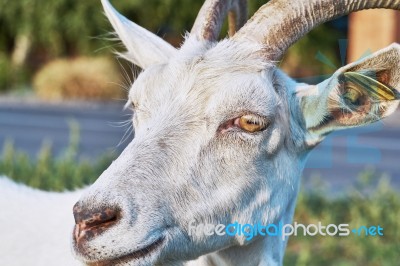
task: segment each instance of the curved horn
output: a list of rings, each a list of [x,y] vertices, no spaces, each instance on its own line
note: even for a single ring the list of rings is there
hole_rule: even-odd
[[[263,44],[266,50],[266,57],[271,60],[279,60],[290,46],[320,24],[325,22],[356,11],[375,8],[400,9],[400,0],[312,0],[298,1],[272,0],[261,7],[249,21],[235,34],[234,39],[246,39],[258,42]]]
[[[223,21],[229,10],[229,35],[231,36],[238,30],[243,26],[247,19],[247,0],[206,0],[201,9],[196,19],[192,29],[191,34],[196,36],[198,40],[204,40],[213,41],[217,40],[219,34],[223,23]]]

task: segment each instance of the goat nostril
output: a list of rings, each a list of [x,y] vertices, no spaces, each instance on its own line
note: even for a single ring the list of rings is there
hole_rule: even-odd
[[[93,210],[89,210],[83,209],[76,205],[75,205],[73,211],[76,225],[75,226],[74,235],[76,240],[78,241],[83,238],[87,239],[100,234],[106,230],[117,222],[119,218],[119,213],[118,209],[112,208],[108,208]]]
[[[83,223],[85,227],[89,228],[94,227],[100,225],[104,225],[104,224],[113,222],[117,220],[117,215],[115,211],[111,209],[104,209],[106,210],[92,214],[92,215],[90,218],[82,220],[81,224],[82,223]]]

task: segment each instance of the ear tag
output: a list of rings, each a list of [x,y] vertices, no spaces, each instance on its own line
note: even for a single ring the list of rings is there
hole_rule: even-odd
[[[361,87],[361,88],[366,90],[369,94],[383,100],[395,100],[396,98],[394,92],[389,87],[374,79],[368,76],[361,74],[357,72],[346,72],[344,73],[345,81],[349,82]]]

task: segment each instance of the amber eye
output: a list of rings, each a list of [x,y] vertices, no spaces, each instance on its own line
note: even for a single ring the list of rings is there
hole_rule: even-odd
[[[266,129],[268,125],[267,121],[262,117],[255,115],[245,115],[241,117],[240,117],[235,120],[235,125],[241,129],[248,132],[252,133],[262,131]]]

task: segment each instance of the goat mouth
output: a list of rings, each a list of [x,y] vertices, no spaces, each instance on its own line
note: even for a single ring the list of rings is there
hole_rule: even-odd
[[[151,244],[141,249],[122,256],[105,260],[93,262],[89,262],[85,264],[88,266],[107,266],[122,265],[129,262],[134,261],[132,260],[142,259],[146,257],[155,251],[160,248],[160,247],[164,241],[164,237],[162,237],[157,240]]]

